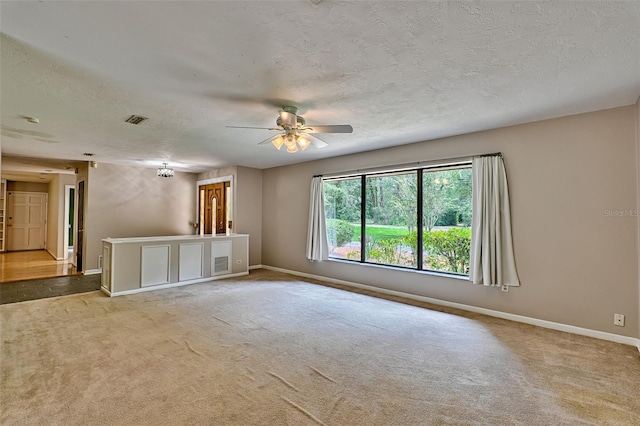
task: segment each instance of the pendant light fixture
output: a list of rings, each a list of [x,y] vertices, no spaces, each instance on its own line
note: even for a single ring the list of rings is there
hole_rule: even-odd
[[[163,163],[163,167],[157,169],[157,176],[162,177],[168,178],[174,176],[174,170],[170,168],[168,168],[168,163]]]

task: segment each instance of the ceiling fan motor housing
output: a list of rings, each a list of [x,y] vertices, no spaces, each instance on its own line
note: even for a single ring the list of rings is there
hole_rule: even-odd
[[[295,128],[301,128],[305,127],[306,123],[306,120],[301,116],[296,115],[296,124]],[[291,127],[284,124],[281,117],[278,117],[276,121],[276,125],[281,128],[285,129]],[[296,111],[298,109],[294,107],[293,107]],[[284,111],[287,112],[289,111]]]

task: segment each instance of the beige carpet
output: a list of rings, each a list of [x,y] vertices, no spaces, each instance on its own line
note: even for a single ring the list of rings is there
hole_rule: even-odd
[[[0,421],[4,425],[406,425],[468,424],[507,425],[640,424],[640,362],[636,348],[477,315],[432,310],[302,281],[288,275],[259,270],[246,277],[113,298],[97,292],[0,306],[2,339]]]

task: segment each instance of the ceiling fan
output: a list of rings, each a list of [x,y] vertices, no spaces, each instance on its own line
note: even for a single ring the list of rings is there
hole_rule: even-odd
[[[279,112],[279,116],[276,121],[276,127],[272,128],[235,126],[225,126],[229,128],[254,129],[261,129],[281,132],[261,142],[257,145],[262,145],[271,143],[279,150],[283,145],[287,147],[287,152],[293,153],[297,152],[299,147],[303,150],[307,149],[309,145],[313,145],[317,148],[325,148],[328,144],[313,134],[324,133],[352,133],[353,129],[351,125],[307,125],[305,119],[301,116],[297,115],[298,111],[298,107],[286,106]]]

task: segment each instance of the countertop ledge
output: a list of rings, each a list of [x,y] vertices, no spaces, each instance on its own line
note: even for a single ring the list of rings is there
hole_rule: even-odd
[[[231,238],[235,237],[248,236],[248,234],[240,234],[232,233],[230,234],[216,234],[218,235],[207,234],[202,236],[198,235],[188,235],[166,236],[140,237],[116,238],[104,238],[102,241],[114,244],[117,243],[151,242],[183,240],[205,240],[219,238]]]

